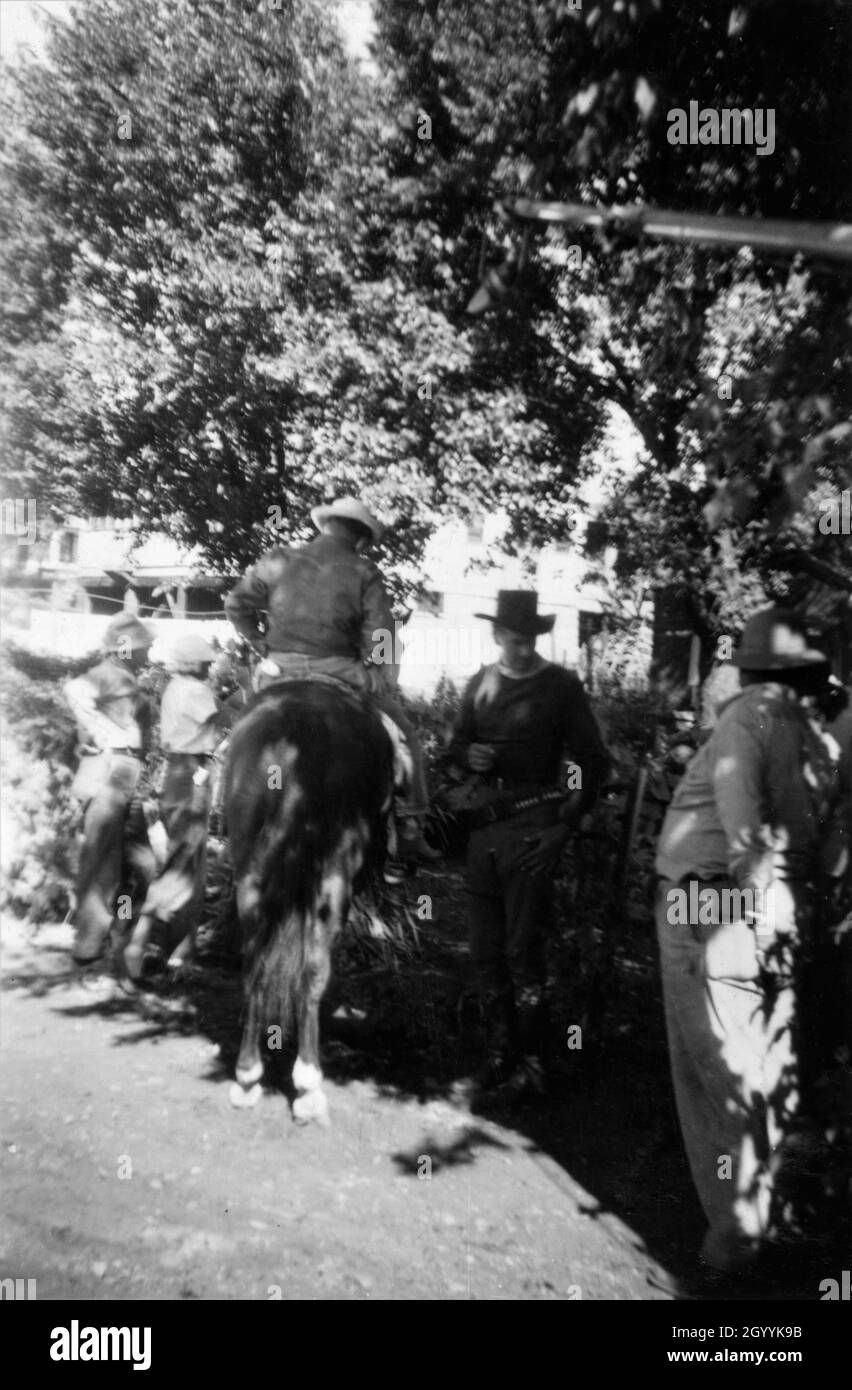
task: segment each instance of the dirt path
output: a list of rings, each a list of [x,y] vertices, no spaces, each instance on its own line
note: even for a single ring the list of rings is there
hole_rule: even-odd
[[[328,1130],[295,1126],[284,1094],[270,1090],[254,1112],[233,1111],[227,1101],[228,1068],[208,1029],[166,1000],[128,1001],[105,976],[84,985],[69,972],[69,929],[43,927],[36,938],[15,922],[4,928],[0,1158],[0,1277],[36,1278],[39,1299],[304,1299],[646,1299],[658,1296],[647,1286],[641,1242],[558,1165],[518,1131],[472,1114],[461,1093],[423,1102],[374,1081],[355,1078],[327,1086],[333,1121]]]

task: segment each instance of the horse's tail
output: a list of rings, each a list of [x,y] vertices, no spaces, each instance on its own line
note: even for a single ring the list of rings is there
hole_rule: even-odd
[[[258,1001],[267,1026],[279,1025],[285,1037],[294,1023],[313,942],[324,866],[328,850],[328,827],[316,797],[305,795],[305,788],[295,803],[290,797],[280,798],[260,834],[255,860],[260,872],[255,930],[246,946],[248,955],[246,980],[249,989]]]

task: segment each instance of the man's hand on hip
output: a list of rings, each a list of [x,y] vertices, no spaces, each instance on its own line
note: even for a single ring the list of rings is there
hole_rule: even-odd
[[[558,865],[561,855],[570,835],[570,828],[562,824],[546,828],[525,838],[526,848],[518,861],[518,867],[534,876],[546,872],[553,872]]]

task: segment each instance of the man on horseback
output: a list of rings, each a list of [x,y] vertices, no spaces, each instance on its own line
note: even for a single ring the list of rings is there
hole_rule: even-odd
[[[412,766],[405,804],[399,806],[401,854],[405,859],[429,861],[437,857],[422,837],[421,824],[429,805],[422,754],[416,732],[394,696],[399,674],[397,665],[374,660],[377,649],[386,650],[396,628],[381,572],[362,552],[381,539],[384,527],[359,500],[346,496],[326,506],[315,507],[310,515],[321,535],[311,543],[298,547],[280,546],[268,551],[225,598],[225,611],[234,628],[262,655],[260,686],[282,678],[309,678],[315,675],[332,676],[371,696],[378,708],[400,727],[408,745]],[[261,610],[267,614],[266,629],[262,630],[259,621]]]

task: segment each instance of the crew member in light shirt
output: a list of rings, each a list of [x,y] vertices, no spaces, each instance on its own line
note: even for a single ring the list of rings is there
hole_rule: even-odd
[[[138,791],[144,745],[150,726],[150,706],[136,679],[147,661],[154,636],[133,614],[121,613],[108,624],[103,641],[104,658],[87,672],[65,684],[65,695],[78,726],[80,763],[70,791],[83,805],[83,840],[77,874],[72,955],[79,964],[92,964],[103,955],[117,914],[126,905],[141,901],[157,868]]]
[[[826,654],[810,645],[802,615],[776,607],[760,610],[746,624],[732,664],[739,669],[741,688],[721,709],[711,736],[692,758],[668,808],[657,848],[657,930],[671,1070],[682,1134],[695,1187],[708,1224],[691,1284],[705,1295],[766,1274],[775,1206],[776,1179],[799,1108],[801,1088],[801,1010],[797,979],[822,927],[816,909],[822,886],[844,871],[846,856],[841,772],[803,705],[827,684],[830,667]],[[688,898],[706,904],[684,917],[678,906]]]
[[[154,926],[161,924],[173,950],[168,963],[178,965],[192,947],[205,889],[208,825],[211,800],[213,754],[223,735],[223,713],[206,679],[217,654],[204,636],[190,632],[175,640],[165,664],[173,673],[163,692],[160,716],[161,745],[167,757],[163,788],[159,798],[160,815],[168,836],[167,856],[161,870],[149,888],[134,930],[123,954],[129,977],[139,980],[143,972],[145,949]]]

